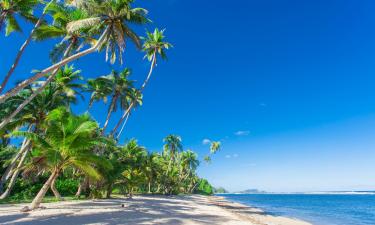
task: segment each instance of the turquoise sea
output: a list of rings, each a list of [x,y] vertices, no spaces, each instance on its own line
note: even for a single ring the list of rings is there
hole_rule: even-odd
[[[257,207],[271,214],[296,218],[310,222],[317,225],[375,225],[375,194],[371,193],[367,194],[361,193],[363,194],[231,194],[219,195],[225,197],[229,200],[242,203],[250,206]]]

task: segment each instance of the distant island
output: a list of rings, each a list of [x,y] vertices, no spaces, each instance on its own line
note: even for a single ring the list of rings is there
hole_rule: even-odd
[[[219,188],[214,188],[214,193],[217,194],[231,194],[229,193],[236,194],[265,194],[269,192],[259,190],[257,189],[247,189],[243,191],[235,192],[230,192],[224,188],[222,187],[217,187]]]
[[[237,192],[235,193],[244,194],[264,194],[267,192],[256,189],[248,189],[243,191]]]

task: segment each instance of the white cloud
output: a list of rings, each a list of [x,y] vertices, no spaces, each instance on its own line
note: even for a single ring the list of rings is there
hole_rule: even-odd
[[[231,155],[226,155],[225,158],[231,158]]]
[[[203,145],[207,145],[211,143],[211,141],[210,140],[206,138],[207,139],[203,139],[202,143]]]
[[[235,132],[234,134],[237,136],[246,136],[250,134],[250,131],[240,131],[242,130]]]
[[[259,104],[259,106],[264,107],[268,106],[267,105],[267,104],[263,102]]]
[[[233,157],[236,158],[240,155],[237,154],[233,154]]]

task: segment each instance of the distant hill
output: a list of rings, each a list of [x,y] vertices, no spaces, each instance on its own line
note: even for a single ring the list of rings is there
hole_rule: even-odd
[[[242,191],[241,191],[237,193],[246,194],[262,194],[266,193],[265,191],[261,191],[257,189],[249,189]]]
[[[219,188],[214,188],[214,193],[217,194],[229,193],[230,192],[225,189],[226,188],[221,187],[217,187]]]

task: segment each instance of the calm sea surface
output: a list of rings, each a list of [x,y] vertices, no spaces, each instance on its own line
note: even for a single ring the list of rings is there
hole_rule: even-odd
[[[224,195],[219,195],[225,197],[229,200],[260,208],[271,214],[297,218],[310,222],[317,225],[375,225],[375,195],[371,194],[288,194],[226,194]]]

